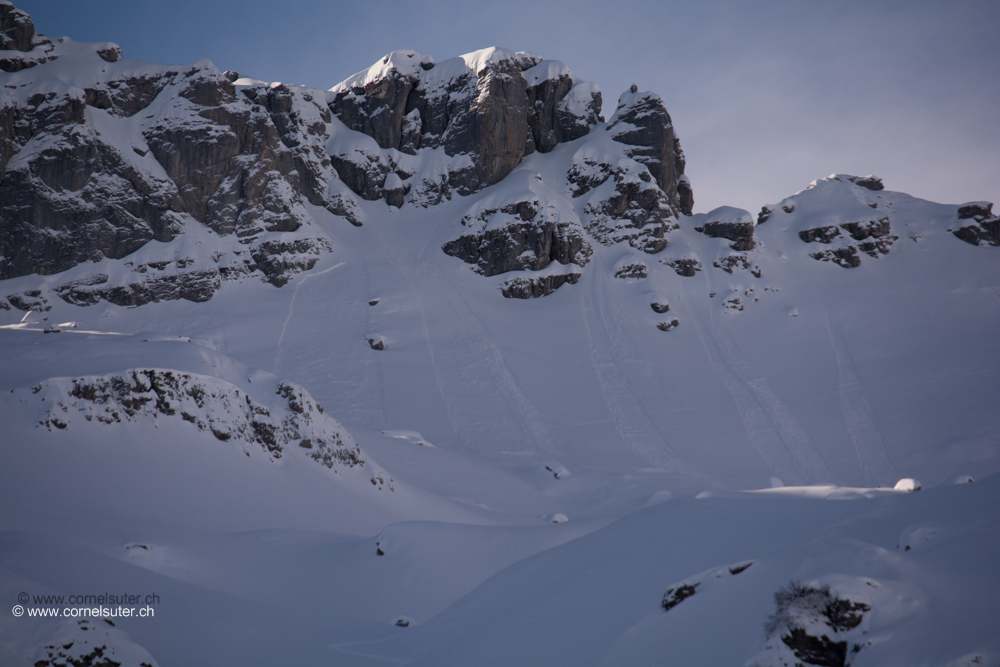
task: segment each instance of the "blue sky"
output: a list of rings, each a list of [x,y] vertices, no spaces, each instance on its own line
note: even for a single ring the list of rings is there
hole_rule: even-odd
[[[606,117],[612,115],[618,95],[633,83],[663,95],[683,145],[699,212],[724,204],[756,210],[804,188],[811,181],[835,172],[880,175],[888,188],[949,204],[985,198],[1000,205],[1000,6],[996,0],[931,1],[927,0],[801,0],[616,2],[520,0],[486,3],[439,0],[434,2],[286,0],[282,2],[163,0],[15,0],[15,4],[31,14],[40,33],[86,41],[115,41],[129,58],[181,64],[206,56],[221,68],[262,79],[328,88],[394,49],[412,48],[442,59],[489,46],[531,51],[566,62],[578,77],[597,82],[604,95]]]

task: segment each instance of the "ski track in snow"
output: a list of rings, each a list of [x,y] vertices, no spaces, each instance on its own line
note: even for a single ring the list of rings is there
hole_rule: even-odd
[[[289,301],[289,305],[288,314],[283,325],[277,342],[274,361],[272,370],[272,374],[279,375],[279,361],[287,328],[295,313],[295,305],[300,289],[308,280],[316,278],[332,271],[342,266],[345,266],[345,262],[340,262],[334,266],[316,273],[307,274],[299,277],[293,291],[292,297]]]
[[[839,378],[838,387],[841,411],[856,453],[863,480],[867,486],[889,485],[900,475],[889,459],[883,436],[875,418],[875,412],[866,387],[842,336],[828,314],[825,319],[830,340],[836,358]]]
[[[648,465],[675,472],[696,473],[676,457],[665,438],[646,414],[632,392],[619,366],[624,354],[621,341],[626,336],[621,323],[626,317],[618,301],[607,294],[608,285],[606,281],[590,279],[585,281],[588,285],[589,296],[581,308],[594,367],[602,393],[616,429],[624,442],[637,458]],[[611,267],[600,267],[610,273]],[[595,256],[594,262],[601,261]]]
[[[802,425],[740,352],[710,309],[711,334],[707,336],[705,324],[696,307],[690,310],[707,356],[713,368],[732,396],[747,435],[760,456],[774,474],[785,482],[798,485],[831,480],[833,475],[819,453],[817,447]]]
[[[493,338],[481,340],[482,358],[485,360],[505,397],[505,402],[519,417],[525,432],[531,435],[537,447],[547,454],[552,454],[552,440],[548,430],[538,411],[532,404],[506,363],[500,348]]]

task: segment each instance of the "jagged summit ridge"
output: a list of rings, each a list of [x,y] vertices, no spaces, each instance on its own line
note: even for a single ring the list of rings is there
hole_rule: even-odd
[[[395,192],[401,184],[405,196],[415,189],[411,201],[433,205],[454,191],[464,196],[500,181],[530,153],[551,151],[558,144],[584,136],[600,121],[601,93],[595,84],[578,80],[563,62],[543,59],[535,54],[491,47],[436,63],[431,56],[407,50],[387,54],[379,62],[333,87],[331,109],[347,127],[372,137],[379,148],[346,145],[333,156],[342,179],[365,199],[385,198],[392,203],[401,200]],[[429,172],[422,161],[408,160],[388,151],[394,150],[408,155],[443,150],[443,170]]]
[[[55,295],[78,306],[107,301],[126,307],[173,299],[208,300],[228,282],[254,277],[279,287],[336,249],[318,221],[316,206],[356,226],[381,216],[385,205],[430,207],[498,185],[533,156],[546,175],[543,194],[497,204],[520,211],[515,231],[492,237],[485,267],[481,239],[462,241],[454,254],[478,265],[483,272],[543,269],[551,259],[582,268],[593,244],[625,243],[649,253],[667,246],[666,234],[692,203],[680,146],[661,98],[651,93],[626,93],[610,125],[603,124],[599,87],[576,77],[563,62],[493,47],[439,62],[415,51],[396,51],[328,91],[243,77],[202,60],[184,66],[158,65],[127,59],[113,43],[85,43],[39,36],[26,13],[3,3],[1,31],[8,49],[0,52],[7,71],[0,100],[0,279],[70,273],[50,285],[51,294],[14,297],[18,304],[41,302]],[[563,157],[547,158],[558,146],[579,142],[568,170]],[[535,221],[528,211],[559,211],[556,219],[547,213]],[[519,194],[492,194],[494,201]],[[535,260],[520,256],[530,247]]]

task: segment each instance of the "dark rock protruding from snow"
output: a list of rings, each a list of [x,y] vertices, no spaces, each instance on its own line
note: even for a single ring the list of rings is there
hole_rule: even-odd
[[[755,248],[754,229],[755,225],[751,214],[746,210],[724,206],[716,209],[707,214],[706,218],[696,230],[710,237],[727,239],[731,241],[730,248],[739,251],[746,251]]]
[[[415,203],[434,204],[455,192],[464,196],[501,181],[528,153],[549,151],[557,144],[584,136],[600,119],[601,94],[595,85],[578,81],[563,63],[544,60],[534,54],[489,48],[436,64],[430,56],[411,51],[396,51],[385,56],[380,62],[333,87],[330,108],[347,127],[374,138],[378,150],[348,144],[331,157],[340,177],[359,195],[369,200],[386,197],[385,179],[390,171],[397,171],[396,157],[384,151],[393,149],[412,156],[424,149],[442,148],[450,160],[444,174],[416,174]]]
[[[560,143],[571,141],[588,134],[590,127],[604,120],[600,116],[602,102],[601,93],[595,84],[577,81],[567,67],[559,61],[542,60],[522,73],[527,82],[528,122],[529,129],[528,146],[525,151],[526,155],[533,151],[548,152]]]
[[[552,262],[584,266],[593,252],[573,207],[557,197],[536,176],[522,172],[527,190],[514,201],[500,202],[491,197],[476,205],[460,222],[470,231],[443,245],[444,252],[477,266],[477,271],[486,276],[521,270],[542,270]]]
[[[580,273],[569,273],[567,274],[558,274],[528,278],[520,277],[506,281],[501,287],[501,291],[504,297],[508,298],[527,299],[549,295],[564,284],[576,284],[581,277]]]
[[[420,65],[433,65],[433,60],[428,56],[412,51],[397,51],[385,56],[380,63],[369,70],[379,68],[379,74],[373,74],[370,80],[355,83],[349,87],[335,88],[336,96],[330,106],[332,110],[348,128],[368,135],[374,138],[380,148],[401,149],[404,120],[410,95],[419,80]],[[414,152],[419,145],[419,138],[408,145],[406,152]]]
[[[993,246],[1000,246],[1000,216],[992,216],[992,203],[985,201],[971,202],[961,205],[958,210],[958,219],[971,222],[952,232],[955,236],[964,241],[973,245],[980,245],[981,241]]]
[[[219,235],[232,237],[234,248],[227,263],[214,258],[198,267],[177,266],[166,273],[118,272],[116,279],[76,275],[55,290],[70,303],[85,304],[100,299],[131,305],[173,298],[204,300],[217,290],[221,281],[256,274],[279,287],[295,272],[310,268],[331,244],[303,234],[295,238],[275,238],[315,224],[303,204],[302,197],[358,224],[347,189],[340,185],[325,150],[333,117],[321,92],[318,105],[309,94],[279,85],[238,96],[234,72],[222,73],[204,60],[182,68],[123,61],[118,45],[78,43],[66,38],[54,42],[36,34],[28,16],[7,3],[0,3],[0,32],[8,49],[30,48],[21,65],[8,67],[7,84],[0,92],[0,279],[62,272],[84,262],[123,258],[153,241],[168,243],[200,223]]]
[[[606,127],[615,141],[634,147],[627,151],[628,155],[648,168],[658,186],[662,189],[675,209],[686,215],[692,215],[693,193],[687,180],[681,185],[685,167],[685,157],[679,141],[675,134],[671,119],[661,98],[654,93],[629,91],[620,97],[616,111]]]
[[[848,179],[856,185],[873,191],[882,191],[884,188],[881,178],[871,175],[860,177],[849,177]]]
[[[0,50],[30,51],[33,47],[33,39],[35,35],[35,30],[33,22],[28,14],[3,1],[0,5]]]
[[[975,202],[969,202],[958,207],[958,215],[959,219],[968,219],[972,218],[978,221],[992,217],[992,209],[993,203],[985,201],[979,201]]]

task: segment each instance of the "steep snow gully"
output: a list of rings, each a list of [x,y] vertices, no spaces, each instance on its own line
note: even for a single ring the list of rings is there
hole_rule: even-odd
[[[1000,640],[990,599],[1000,592],[1000,410],[1000,261],[1000,223],[989,202],[938,204],[888,190],[878,177],[830,174],[755,215],[733,206],[698,213],[678,134],[660,96],[632,87],[604,119],[601,92],[558,61],[494,47],[443,61],[400,50],[326,91],[223,72],[206,60],[171,67],[130,60],[114,43],[84,43],[37,34],[27,14],[0,0],[0,599],[0,665],[637,665],[1000,665]]]

